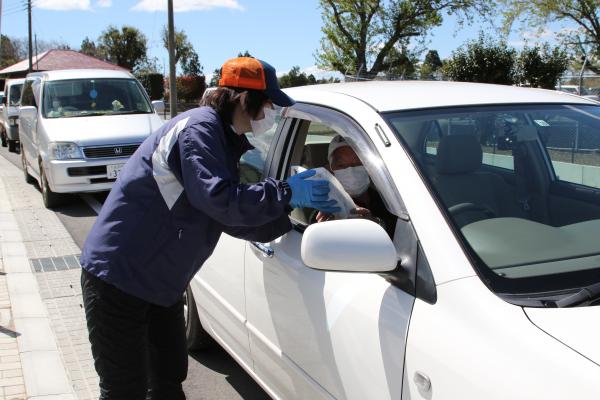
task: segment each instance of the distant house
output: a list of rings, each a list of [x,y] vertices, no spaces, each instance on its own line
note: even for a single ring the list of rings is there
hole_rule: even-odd
[[[42,53],[33,57],[33,71],[43,71],[69,69],[94,69],[127,70],[121,67],[99,59],[71,50],[62,50],[54,49]],[[0,79],[15,78],[22,78],[26,76],[28,72],[29,65],[28,58],[22,61],[0,70]]]

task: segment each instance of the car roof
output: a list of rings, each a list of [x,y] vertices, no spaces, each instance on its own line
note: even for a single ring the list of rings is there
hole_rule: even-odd
[[[55,80],[78,79],[103,78],[125,78],[130,79],[134,77],[128,72],[124,71],[101,69],[68,69],[66,70],[59,70],[39,72],[34,72],[27,75],[27,78],[37,76],[42,77],[42,79],[51,81]]]
[[[297,101],[336,107],[333,96],[324,94],[334,94],[353,97],[366,103],[379,112],[431,108],[474,105],[509,104],[560,103],[597,105],[599,103],[571,94],[553,90],[535,89],[504,85],[458,82],[434,81],[370,81],[360,82],[314,85],[283,89],[287,94]]]

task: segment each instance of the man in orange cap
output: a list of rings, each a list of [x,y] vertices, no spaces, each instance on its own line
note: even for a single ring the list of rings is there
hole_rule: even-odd
[[[165,399],[172,400],[185,399],[181,384],[187,376],[187,355],[182,296],[190,280],[213,251],[222,232],[248,240],[264,242],[273,240],[291,229],[288,213],[292,207],[310,207],[329,213],[337,211],[335,202],[328,199],[328,181],[305,179],[315,174],[310,170],[281,181],[270,178],[253,185],[240,184],[238,166],[241,155],[252,147],[244,133],[259,134],[271,128],[274,122],[273,104],[284,107],[295,104],[279,87],[274,68],[267,63],[253,58],[241,57],[225,62],[219,86],[205,99],[202,106],[179,115],[145,140],[124,167],[108,197],[84,245],[81,258],[83,299],[96,369],[100,377],[100,399]]]

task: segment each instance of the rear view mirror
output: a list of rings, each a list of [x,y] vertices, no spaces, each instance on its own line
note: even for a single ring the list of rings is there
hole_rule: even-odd
[[[388,272],[396,269],[398,261],[396,250],[390,238],[381,226],[372,221],[364,219],[349,219],[345,220],[333,221],[312,224],[306,229],[302,238],[301,255],[303,262],[309,267],[320,270],[352,272]]]
[[[156,100],[152,101],[152,106],[154,109],[156,113],[164,113],[165,108],[165,104],[164,101],[160,100]]]

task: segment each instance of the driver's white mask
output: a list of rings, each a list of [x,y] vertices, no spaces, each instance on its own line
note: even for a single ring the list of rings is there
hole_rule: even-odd
[[[333,171],[335,176],[350,196],[354,197],[363,194],[368,188],[370,184],[370,178],[364,166],[356,166],[354,167],[350,167]]]
[[[276,121],[277,111],[273,108],[269,106],[263,107],[264,114],[264,118],[257,120],[250,120],[253,136],[256,137],[263,134],[268,131],[274,126]]]

